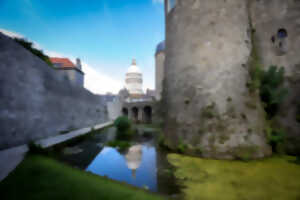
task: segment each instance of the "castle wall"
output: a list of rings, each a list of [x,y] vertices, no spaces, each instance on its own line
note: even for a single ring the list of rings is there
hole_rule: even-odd
[[[122,104],[121,99],[118,95],[112,102],[107,102],[107,106],[108,114],[110,120],[114,120],[118,117],[122,115],[122,108],[123,102]]]
[[[166,14],[166,48],[164,97],[166,102],[165,107],[167,112],[165,124],[166,143],[172,148],[176,148],[182,144],[186,144],[192,150],[200,152],[205,157],[223,158],[227,159],[238,158],[246,155],[250,158],[262,157],[272,154],[264,133],[264,113],[257,94],[250,94],[246,84],[249,78],[247,66],[251,50],[251,37],[249,33],[249,18],[246,0],[229,0],[225,1],[213,0],[177,0],[175,7]]]
[[[266,69],[272,65],[276,65],[279,67],[283,66],[285,68],[286,76],[286,80],[285,84],[289,91],[287,98],[281,108],[280,116],[277,120],[279,123],[286,131],[288,141],[287,146],[288,152],[292,153],[297,151],[300,152],[300,124],[296,120],[296,111],[297,105],[300,105],[299,98],[300,100],[300,58],[299,54],[300,42],[300,1],[288,0],[262,0],[260,1],[250,1],[251,15],[251,19],[254,30],[254,36],[256,49],[260,56],[261,63]],[[285,29],[287,32],[287,37],[278,38],[278,30]]]
[[[155,55],[155,82],[156,86],[155,89],[156,95],[156,99],[159,100],[161,99],[163,83],[164,75],[164,67],[165,53],[163,52],[159,52],[159,53]]]
[[[1,129],[0,138],[0,149],[22,144],[30,142],[29,141],[56,135],[63,131],[81,128],[93,125],[107,121],[107,113],[105,105],[106,103],[101,96],[94,95],[85,89],[69,82],[61,77],[58,72],[50,67],[40,59],[32,54],[21,46],[2,34],[0,34],[0,125]]]
[[[60,74],[61,78],[61,79],[65,79],[70,81],[73,84],[77,84],[75,85],[83,87],[84,85],[84,75],[76,70],[72,69],[66,70],[67,69],[61,70],[63,69],[59,69],[56,71]]]

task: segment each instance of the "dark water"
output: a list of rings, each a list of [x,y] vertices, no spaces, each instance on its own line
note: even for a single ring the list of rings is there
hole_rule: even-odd
[[[178,187],[175,183],[175,179],[170,172],[171,168],[166,159],[166,155],[156,147],[156,138],[157,134],[154,130],[149,137],[149,129],[147,129],[147,136],[143,135],[143,130],[139,132],[138,137],[132,141],[132,146],[126,151],[122,152],[115,148],[105,146],[105,143],[115,139],[115,128],[109,128],[104,132],[97,134],[92,137],[71,146],[65,147],[62,151],[62,160],[72,165],[93,173],[101,176],[105,176],[111,179],[124,182],[139,187],[147,189],[154,192],[158,192],[163,194],[172,195],[178,193]]]

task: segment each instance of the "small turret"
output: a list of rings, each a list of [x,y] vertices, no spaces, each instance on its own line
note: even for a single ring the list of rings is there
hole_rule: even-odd
[[[81,70],[82,70],[81,60],[78,58],[76,60],[76,67]]]
[[[132,59],[132,65],[136,65],[136,59]]]

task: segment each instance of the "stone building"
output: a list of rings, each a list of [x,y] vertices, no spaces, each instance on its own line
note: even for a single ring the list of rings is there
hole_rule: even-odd
[[[154,112],[155,98],[156,92],[152,90],[147,90],[146,95],[143,91],[143,81],[142,72],[136,64],[136,62],[134,58],[130,67],[129,67],[125,76],[125,88],[121,90],[113,102],[109,102],[107,105],[110,119],[113,120],[122,115],[128,116],[128,118],[137,123],[151,123],[153,119]]]
[[[133,58],[132,63],[128,70],[126,74],[125,83],[125,88],[129,91],[130,95],[137,96],[139,96],[143,94],[143,90],[142,88],[143,84],[143,80],[142,73],[138,66],[136,64],[136,60],[134,59]]]
[[[156,100],[160,100],[161,98],[163,84],[164,74],[164,70],[165,52],[165,41],[162,41],[162,42],[158,44],[156,49],[155,56],[155,84]]]
[[[62,77],[67,79],[72,83],[76,84],[83,87],[84,85],[84,74],[82,70],[82,67],[81,62],[79,58],[76,59],[76,65],[73,63],[67,58],[63,58],[51,57],[50,60],[53,65],[58,72],[62,75]]]

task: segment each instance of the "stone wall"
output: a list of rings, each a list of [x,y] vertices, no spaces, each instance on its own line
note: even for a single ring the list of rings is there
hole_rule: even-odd
[[[113,101],[109,102],[107,102],[107,106],[108,114],[110,120],[114,120],[120,116],[122,115],[122,106],[123,104],[120,97],[118,95]]]
[[[164,65],[165,55],[164,51],[161,51],[155,55],[155,84],[156,100],[160,101],[159,100],[161,99],[163,83],[164,75]]]
[[[296,109],[300,104],[300,55],[299,51],[300,45],[300,1],[296,0],[262,0],[260,1],[250,1],[251,15],[251,19],[254,33],[255,45],[263,67],[267,68],[272,65],[276,65],[279,67],[283,66],[285,68],[286,76],[286,80],[285,84],[289,91],[288,95],[284,103],[281,107],[281,111],[277,120],[278,124],[285,129],[287,136],[287,149],[289,153],[293,153],[297,152],[300,153],[300,123],[296,121]],[[284,37],[278,37],[278,30],[286,30],[288,36]]]
[[[0,149],[22,144],[30,142],[29,141],[56,135],[63,131],[81,128],[93,125],[107,121],[107,111],[105,105],[106,103],[101,96],[94,95],[82,87],[72,84],[67,80],[62,79],[57,71],[53,69],[40,59],[9,38],[0,33],[0,125],[1,129],[0,138]]]
[[[59,74],[59,76],[63,79],[69,80],[72,84],[76,84],[77,86],[82,87],[84,86],[84,74],[83,74],[75,69],[56,69]]]
[[[178,0],[175,6],[166,16],[166,48],[164,97],[167,114],[165,125],[166,144],[174,149],[184,145],[194,152],[200,153],[205,157],[228,159],[245,157],[250,158],[257,158],[266,156],[271,154],[264,130],[265,123],[264,118],[264,112],[257,93],[251,94],[246,86],[250,77],[248,67],[249,59],[252,48],[247,0],[229,0],[225,1],[215,0]]]

